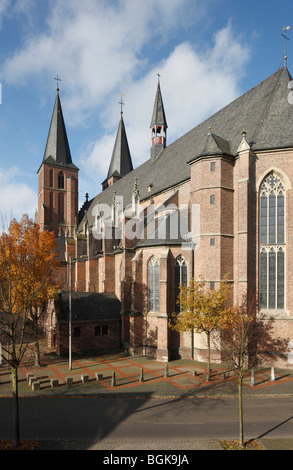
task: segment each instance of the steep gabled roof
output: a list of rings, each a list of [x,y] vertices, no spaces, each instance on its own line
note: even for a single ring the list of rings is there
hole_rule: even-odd
[[[55,101],[53,112],[44,155],[43,162],[49,163],[54,165],[63,166],[74,168],[77,168],[72,161],[67,135],[59,94],[57,90],[57,95]]]
[[[157,88],[152,118],[150,126],[151,127],[154,125],[164,125],[166,130],[168,128],[163,102],[160,84],[160,82],[159,81]]]
[[[287,68],[283,67],[265,80],[244,94],[165,148],[154,162],[150,159],[115,183],[115,187],[111,186],[91,200],[87,214],[90,226],[92,224],[91,215],[92,209],[97,202],[111,205],[113,198],[113,193],[115,189],[117,196],[123,196],[124,207],[131,203],[133,182],[136,178],[141,201],[178,184],[190,179],[190,162],[202,156],[206,149],[210,155],[211,145],[213,145],[217,156],[221,151],[235,157],[242,138],[242,131],[246,131],[246,139],[253,151],[267,150],[278,148],[293,148],[293,105],[288,102],[289,90],[288,85],[292,78]],[[207,139],[207,138],[209,131],[213,134]],[[151,192],[147,189],[151,183]]]
[[[107,177],[107,179],[113,176],[122,177],[133,170],[132,160],[131,157],[127,137],[124,122],[122,113],[118,128],[114,147],[111,160]]]

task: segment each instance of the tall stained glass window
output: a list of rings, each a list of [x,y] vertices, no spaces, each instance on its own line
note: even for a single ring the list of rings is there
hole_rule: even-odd
[[[283,183],[279,176],[272,172],[265,180],[260,189],[260,264],[259,269],[260,273],[259,278],[260,308],[266,310],[285,309],[285,255],[286,251],[285,238],[285,188]]]
[[[158,260],[153,256],[148,263],[148,307],[149,311],[159,311],[159,306],[160,286],[160,268]]]

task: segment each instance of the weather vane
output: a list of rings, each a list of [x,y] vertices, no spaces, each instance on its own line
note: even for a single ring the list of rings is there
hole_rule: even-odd
[[[283,28],[284,34],[282,33],[283,38],[284,36],[285,42],[285,51],[284,56],[285,66],[287,66],[287,40],[289,40],[289,38],[287,36],[287,31],[291,30],[290,29],[290,26],[287,26]]]

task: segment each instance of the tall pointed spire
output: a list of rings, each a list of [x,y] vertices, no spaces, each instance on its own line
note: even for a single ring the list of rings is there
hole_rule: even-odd
[[[55,236],[68,235],[73,236],[75,221],[78,214],[78,169],[72,162],[62,110],[59,94],[59,89],[57,86],[57,92],[44,155],[42,163],[38,171],[38,211],[36,216],[36,220],[40,226],[41,230],[48,230],[54,232]],[[56,81],[61,81],[57,76]]]
[[[160,75],[158,75],[159,79],[158,82],[157,89],[153,111],[151,123],[151,136],[152,140],[151,149],[151,156],[152,160],[155,160],[166,146],[166,142],[167,130],[168,127],[164,108],[161,90],[160,83]]]
[[[114,147],[108,173],[108,178],[116,174],[117,174],[121,177],[125,176],[128,173],[133,170],[133,167],[129,147],[125,128],[124,121],[122,115],[121,116],[117,133]]]
[[[125,124],[124,124],[122,107],[123,103],[121,101],[121,116],[118,128],[114,147],[110,164],[106,181],[103,184],[104,189],[112,184],[117,180],[121,178],[133,170],[133,166],[130,152],[126,133]]]
[[[43,161],[47,163],[55,164],[65,166],[73,166],[67,135],[61,104],[59,93],[59,89],[57,87],[57,93],[54,106],[52,117],[45,150]]]
[[[161,125],[165,127],[166,130],[168,127],[164,108],[161,90],[160,83],[160,78],[158,81],[157,89],[154,106],[153,111],[153,113],[150,127],[152,128],[155,125]]]

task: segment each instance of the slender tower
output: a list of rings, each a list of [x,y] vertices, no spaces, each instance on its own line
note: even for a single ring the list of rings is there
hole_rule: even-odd
[[[166,146],[167,140],[167,127],[168,129],[165,113],[162,96],[160,84],[160,76],[158,73],[158,83],[153,112],[150,128],[151,128],[151,157],[152,161],[156,160],[161,152]]]
[[[57,86],[57,92],[46,147],[42,163],[38,171],[38,211],[36,216],[36,220],[40,226],[41,230],[46,230],[53,231],[56,236],[68,234],[72,237],[78,212],[78,168],[73,164],[70,151],[61,104],[59,93],[59,89]]]

